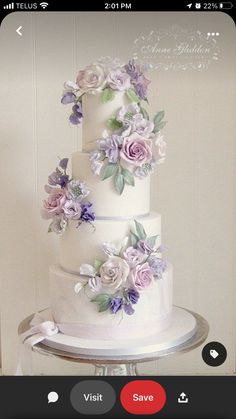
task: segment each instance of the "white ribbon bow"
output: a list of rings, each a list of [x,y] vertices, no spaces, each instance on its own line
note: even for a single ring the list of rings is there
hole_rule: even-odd
[[[30,323],[31,327],[25,332],[20,335],[19,340],[19,351],[17,367],[15,375],[23,375],[23,371],[25,375],[33,375],[32,370],[32,350],[33,346],[47,338],[58,333],[59,330],[56,324],[52,321],[46,320],[38,313],[36,313]]]

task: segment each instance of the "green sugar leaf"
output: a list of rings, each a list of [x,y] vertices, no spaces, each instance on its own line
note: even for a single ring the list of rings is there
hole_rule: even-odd
[[[113,176],[116,172],[118,168],[118,165],[114,163],[109,163],[105,166],[103,166],[101,173],[101,179],[104,180],[108,178]]]
[[[138,239],[136,235],[131,232],[130,235],[130,240],[131,246],[135,247],[136,246],[139,239]]]
[[[120,129],[123,125],[120,121],[116,120],[116,118],[112,118],[108,119],[108,120],[106,124],[109,129],[114,130]]]
[[[161,122],[154,126],[154,128],[153,132],[156,133],[158,132],[166,125],[167,121],[161,121]]]
[[[119,194],[120,195],[121,195],[124,189],[125,183],[124,179],[123,174],[119,173],[117,173],[115,177],[115,186],[116,190]]]
[[[126,93],[126,94],[128,98],[131,102],[139,103],[140,101],[140,99],[132,88],[131,88],[127,90]]]
[[[102,103],[106,103],[112,100],[113,100],[115,95],[114,90],[111,89],[111,88],[107,88],[102,91],[101,96]]]
[[[121,172],[124,178],[125,183],[129,185],[134,186],[135,184],[134,176],[133,175],[129,170],[122,168],[122,172]]]
[[[149,115],[147,111],[142,107],[139,105],[140,109],[140,110],[142,114],[145,119],[149,120]]]
[[[153,236],[149,237],[148,236],[147,241],[148,245],[152,248],[154,248],[156,243],[156,241],[158,237],[158,235]]]
[[[166,111],[160,111],[155,115],[153,120],[154,124],[155,125],[159,124],[160,121],[164,118],[165,112]]]
[[[94,302],[98,304],[98,310],[99,312],[103,312],[107,310],[109,307],[111,297],[107,294],[100,294],[91,300],[91,302]]]
[[[145,240],[147,236],[145,231],[142,225],[143,224],[141,224],[136,220],[134,220],[136,229],[137,236],[138,236],[140,240]]]
[[[97,273],[98,271],[99,273],[100,268],[104,262],[98,259],[95,259],[94,263],[94,267]]]

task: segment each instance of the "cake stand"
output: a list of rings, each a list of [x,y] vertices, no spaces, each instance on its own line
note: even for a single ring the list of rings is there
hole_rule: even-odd
[[[32,365],[32,351],[36,352],[43,355],[50,356],[73,362],[93,364],[95,368],[94,376],[134,376],[138,375],[137,364],[160,359],[164,357],[178,354],[190,351],[201,345],[207,339],[209,328],[207,321],[200,315],[192,311],[179,307],[174,306],[173,311],[173,320],[172,324],[167,330],[149,338],[141,339],[124,344],[119,344],[119,340],[115,346],[111,345],[104,345],[104,342],[83,340],[59,333],[36,344],[31,347],[24,354],[25,359],[21,360],[22,364],[29,366],[26,372],[21,364],[24,375],[33,375],[30,371],[29,365]],[[34,316],[34,313],[21,322],[18,329],[19,336],[31,328],[30,323]],[[51,312],[48,308],[40,312],[46,320]]]

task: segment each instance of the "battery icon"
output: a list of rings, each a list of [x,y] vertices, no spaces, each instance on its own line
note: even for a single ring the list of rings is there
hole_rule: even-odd
[[[219,4],[219,8],[222,9],[229,9],[233,8],[233,4],[230,2],[223,2]]]

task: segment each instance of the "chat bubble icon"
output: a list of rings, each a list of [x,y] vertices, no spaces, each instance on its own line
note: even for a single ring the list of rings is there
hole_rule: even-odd
[[[58,393],[54,391],[53,391],[49,393],[48,394],[48,403],[54,403],[58,401],[59,397]]]

